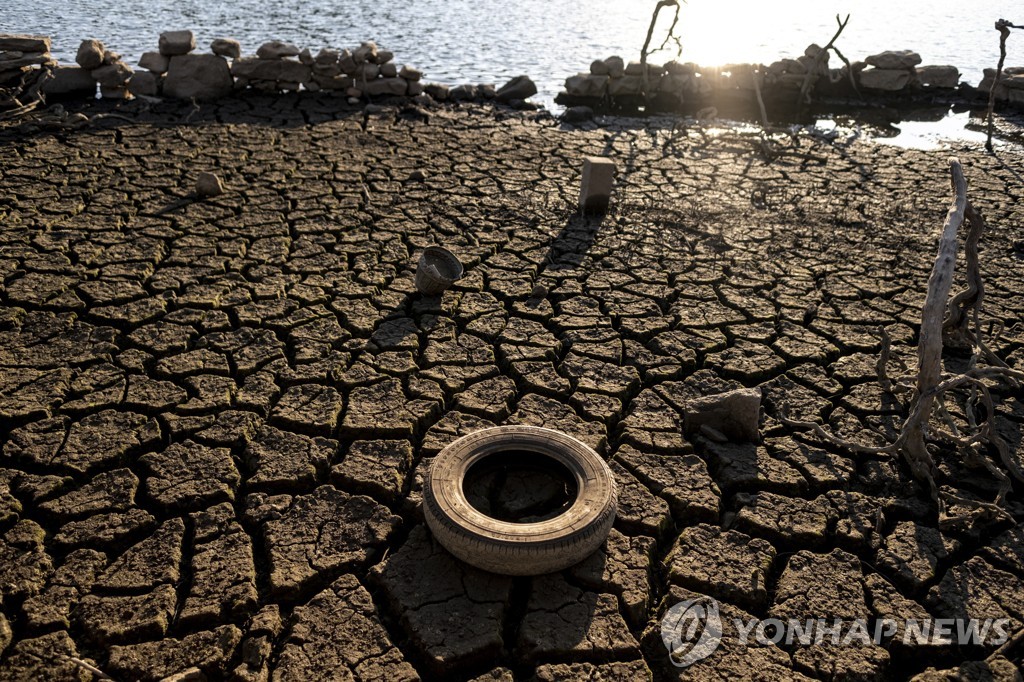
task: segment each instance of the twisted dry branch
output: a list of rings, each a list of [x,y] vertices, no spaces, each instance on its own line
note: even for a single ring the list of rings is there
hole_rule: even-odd
[[[680,8],[678,0],[660,0],[655,7],[640,56],[642,89],[646,99],[650,99],[650,87],[647,66],[647,59],[650,53],[663,50],[670,40],[674,41],[681,52],[681,44],[674,32],[678,23]],[[660,12],[667,7],[674,7],[674,13],[673,18],[665,39],[660,47],[654,50],[650,50],[650,45]]]
[[[983,342],[979,314],[983,300],[984,288],[978,265],[977,248],[985,226],[983,219],[967,198],[967,184],[959,161],[953,157],[949,161],[954,195],[940,238],[938,253],[930,276],[923,310],[918,352],[918,368],[907,418],[894,441],[881,447],[867,447],[836,436],[817,423],[794,421],[782,416],[780,420],[788,428],[809,431],[832,445],[857,453],[874,455],[901,454],[916,478],[928,485],[931,496],[938,508],[940,525],[951,526],[979,516],[1000,519],[1010,518],[1002,505],[1011,485],[1011,478],[1024,484],[1024,469],[993,427],[995,409],[987,380],[997,379],[1014,383],[1024,381],[1024,372],[1007,367]],[[994,503],[971,500],[947,491],[940,491],[936,481],[936,466],[928,447],[929,435],[954,445],[966,464],[985,467],[1000,484]],[[970,369],[960,374],[949,376],[942,373],[942,352],[944,344],[944,331],[955,339],[967,339],[974,348]],[[955,426],[945,407],[945,395],[962,386],[970,388],[973,396],[967,407],[968,425],[975,433],[963,434]],[[968,287],[947,303],[952,285],[957,252],[957,233],[965,221],[970,225],[967,239]],[[884,335],[882,356],[877,365],[879,380],[885,390],[895,391],[900,384],[893,385],[884,370],[889,351],[888,335]],[[975,510],[967,516],[953,517],[946,515],[947,504],[959,505]],[[934,429],[929,433],[932,415],[944,420],[950,431]],[[999,454],[999,465],[991,461],[982,450],[987,443]],[[984,421],[979,424],[973,402],[983,406]],[[977,366],[979,359],[998,360],[987,366]],[[968,328],[968,319],[974,321],[974,331]]]
[[[985,147],[988,152],[993,152],[992,141],[994,122],[993,115],[997,90],[1006,58],[1006,42],[1010,33],[1010,29],[1024,29],[1024,26],[1014,24],[1004,19],[998,19],[995,25],[996,30],[1000,33],[1000,55],[997,66],[995,77],[990,87],[987,114],[987,138]]]

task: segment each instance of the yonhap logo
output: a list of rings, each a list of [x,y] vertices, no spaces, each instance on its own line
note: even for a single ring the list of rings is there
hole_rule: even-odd
[[[684,668],[710,656],[720,646],[722,635],[722,626],[717,602],[713,599],[703,600],[692,599],[675,604],[665,614],[661,623],[661,635],[673,665]]]

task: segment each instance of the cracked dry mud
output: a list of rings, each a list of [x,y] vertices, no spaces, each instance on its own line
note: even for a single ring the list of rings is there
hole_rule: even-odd
[[[576,130],[489,107],[365,113],[316,96],[238,99],[201,107],[123,105],[123,115],[78,131],[0,130],[0,680],[92,678],[73,658],[85,659],[115,679],[363,680],[907,679],[1013,679],[1021,650],[984,662],[993,650],[893,641],[870,647],[745,647],[728,631],[719,651],[685,671],[671,666],[657,628],[663,611],[683,598],[718,599],[723,617],[1006,617],[1013,632],[1024,626],[1024,536],[1010,524],[939,530],[925,491],[899,462],[834,450],[782,426],[777,416],[825,420],[839,433],[869,444],[891,430],[898,407],[874,380],[882,326],[893,340],[893,365],[912,365],[925,282],[949,196],[944,154],[806,140],[824,164],[787,156],[767,164],[738,134],[684,130],[671,140],[671,121],[617,121]],[[432,540],[417,509],[429,460],[457,437],[496,423],[547,426],[575,435],[608,459],[619,486],[619,515],[605,547],[577,567],[534,579],[496,577],[461,564]],[[1020,155],[1003,152],[1009,168],[976,150],[962,149],[973,200],[993,227],[983,240],[988,315],[1006,324],[995,350],[1015,364],[1024,361]],[[681,434],[689,401],[728,389],[757,386],[764,392],[763,442],[744,446]],[[609,155],[620,169],[610,214],[587,219],[573,214],[582,156]],[[436,241],[458,253],[466,276],[439,298],[414,293],[414,268],[420,249]],[[996,489],[985,473],[943,454],[939,458],[941,484],[990,500]],[[1024,415],[1021,393],[998,393],[998,429],[1021,458]],[[205,202],[189,196],[198,171],[220,173],[229,191]],[[1018,488],[1008,500],[1018,524],[1024,519]]]

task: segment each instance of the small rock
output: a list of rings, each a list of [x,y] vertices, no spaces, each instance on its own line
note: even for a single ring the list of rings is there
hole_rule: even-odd
[[[299,48],[293,44],[277,40],[273,40],[265,43],[258,48],[257,55],[260,59],[278,59],[286,57],[295,57],[299,56],[300,52]]]
[[[362,42],[362,45],[351,54],[356,64],[360,64],[369,61],[373,61],[376,59],[378,50],[377,45],[372,41]]]
[[[298,56],[300,62],[306,65],[311,66],[315,63],[314,57],[308,47],[302,50]]]
[[[397,75],[402,78],[411,81],[419,81],[422,77],[422,72],[414,67],[408,65],[404,65]]]
[[[219,177],[215,174],[207,172],[201,172],[198,177],[196,185],[196,193],[200,198],[215,197],[224,193],[224,187]]]
[[[499,89],[496,94],[496,99],[501,102],[507,103],[513,100],[525,100],[534,95],[538,92],[536,85],[527,75],[522,75],[512,79]]]
[[[159,42],[159,52],[166,56],[185,55],[195,49],[196,45],[194,36],[191,31],[186,30],[182,31],[175,31],[165,32],[160,35]]]
[[[590,66],[590,73],[593,75],[608,75],[609,69],[608,65],[602,60],[594,60]]]
[[[378,50],[376,56],[374,60],[376,64],[383,65],[390,62],[394,56],[392,52],[388,50]]]
[[[612,56],[604,60],[606,68],[606,74],[611,77],[622,77],[625,73],[625,64],[623,59],[618,56]]]
[[[94,39],[82,40],[76,55],[76,61],[83,69],[90,70],[98,68],[102,65],[105,51],[103,43]]]
[[[340,51],[329,48],[322,48],[314,58],[314,62],[319,65],[337,65],[341,55]]]
[[[226,38],[219,38],[212,41],[211,46],[211,51],[216,55],[236,59],[241,57],[241,49],[240,44],[237,40]]]
[[[398,67],[394,63],[390,62],[389,63],[381,64],[379,67],[379,72],[382,77],[387,78],[393,78],[398,76]]]

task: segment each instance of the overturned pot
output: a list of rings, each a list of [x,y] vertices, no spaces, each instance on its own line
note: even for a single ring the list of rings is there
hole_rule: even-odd
[[[415,286],[421,294],[432,296],[440,295],[463,275],[463,265],[451,251],[439,246],[429,246],[423,252],[418,262],[415,277]]]

